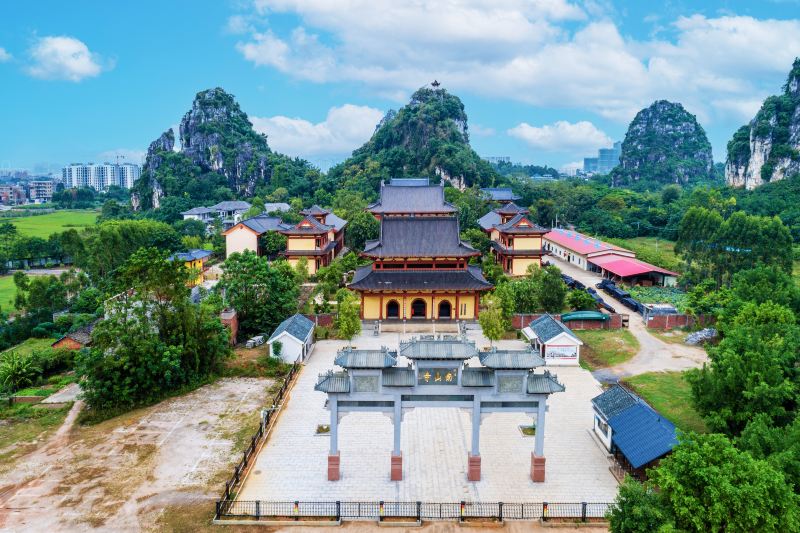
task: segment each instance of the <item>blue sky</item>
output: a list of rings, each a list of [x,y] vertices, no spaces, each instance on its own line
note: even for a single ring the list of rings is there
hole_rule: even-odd
[[[707,129],[717,161],[725,158],[724,146],[734,131],[751,118],[765,96],[779,92],[794,57],[800,56],[800,3],[791,0],[680,2],[529,0],[397,2],[386,0],[232,0],[210,2],[52,2],[3,3],[0,11],[0,81],[3,97],[0,133],[0,168],[52,169],[70,161],[113,160],[116,153],[138,162],[148,144],[167,128],[176,126],[199,90],[219,85],[235,95],[258,129],[267,133],[274,149],[309,159],[326,168],[366,141],[384,111],[401,106],[414,89],[437,79],[465,102],[474,147],[482,156],[509,156],[516,161],[564,166],[581,160],[612,140],[620,140],[637,110],[660,98],[681,102]]]

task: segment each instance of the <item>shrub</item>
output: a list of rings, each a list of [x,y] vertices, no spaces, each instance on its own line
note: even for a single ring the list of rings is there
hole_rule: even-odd
[[[14,392],[22,388],[32,385],[41,373],[41,369],[36,365],[32,356],[24,356],[14,351],[5,354],[0,362],[0,387],[12,392]]]

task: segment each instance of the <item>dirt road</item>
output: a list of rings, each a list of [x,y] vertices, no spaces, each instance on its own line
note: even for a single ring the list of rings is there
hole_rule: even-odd
[[[649,372],[670,371],[681,371],[702,366],[708,359],[706,352],[701,348],[678,343],[667,343],[652,335],[647,329],[640,314],[630,311],[629,329],[639,342],[640,348],[637,354],[628,361],[619,365],[595,371],[593,375],[601,382],[614,382],[623,377]],[[588,287],[593,287],[602,279],[598,275],[581,269],[554,257],[548,257],[548,261],[558,267],[564,273],[582,282]],[[598,289],[598,293],[615,308],[621,307],[620,303]]]
[[[163,510],[172,506],[190,505],[196,514],[211,516],[214,501],[255,427],[271,381],[265,379],[238,378],[224,379],[186,395],[167,400],[149,408],[141,409],[91,427],[80,427],[73,424],[81,408],[77,401],[64,424],[45,445],[20,460],[14,469],[0,477],[0,531],[137,531],[163,529],[158,523]]]

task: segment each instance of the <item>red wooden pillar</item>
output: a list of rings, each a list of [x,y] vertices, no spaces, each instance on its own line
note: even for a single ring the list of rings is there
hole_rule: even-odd
[[[459,319],[460,307],[459,295],[460,294],[456,293],[455,302],[456,302],[455,319],[457,320]]]
[[[479,311],[479,303],[480,293],[476,291],[475,295],[474,304],[474,318],[477,319]]]
[[[383,320],[384,301],[384,297],[382,292],[380,298],[380,302],[379,319]]]

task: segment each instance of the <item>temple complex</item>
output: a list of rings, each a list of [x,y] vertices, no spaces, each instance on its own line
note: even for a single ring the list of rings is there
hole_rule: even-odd
[[[380,200],[367,208],[381,223],[379,239],[366,242],[362,256],[373,259],[373,263],[357,270],[349,288],[361,294],[361,318],[367,320],[400,319],[477,319],[480,294],[493,286],[484,278],[480,267],[468,265],[470,258],[480,256],[480,252],[461,240],[458,220],[455,215],[457,210],[444,200],[444,190],[442,186],[428,184],[426,180],[410,179],[406,180],[392,180],[390,184],[381,184]]]
[[[542,237],[549,231],[537,225],[528,218],[528,210],[518,206],[514,202],[510,202],[490,212],[479,219],[478,223],[484,231],[488,234],[491,241],[492,251],[497,263],[502,266],[505,273],[512,276],[522,276],[526,275],[531,265],[541,266],[541,258],[549,252],[543,250]]]

